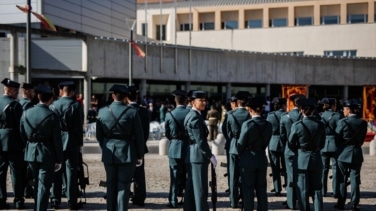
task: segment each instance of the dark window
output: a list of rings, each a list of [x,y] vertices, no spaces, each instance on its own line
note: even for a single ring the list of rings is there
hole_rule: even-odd
[[[304,52],[303,51],[300,51],[296,52],[276,52],[279,54],[293,56],[303,56],[304,54]]]
[[[166,25],[162,25],[162,28],[161,26],[160,28],[161,25],[156,25],[156,39],[159,40],[166,40]]]
[[[238,29],[238,21],[224,21],[226,22],[222,22],[222,24],[221,28],[224,29]]]
[[[205,23],[200,23],[200,30],[214,30],[214,22],[203,22]]]
[[[190,31],[192,27],[192,24],[186,23],[182,24],[180,24],[180,31]]]
[[[246,25],[245,23],[246,28],[262,28],[262,20],[250,20],[246,21]]]
[[[142,36],[147,36],[147,23],[142,23]]]
[[[285,18],[278,18],[274,19],[271,19],[269,25],[271,27],[280,27],[287,26],[287,19]]]
[[[300,18],[295,18],[295,26],[302,26],[309,25],[313,25],[313,18],[311,17],[298,17]]]
[[[333,24],[339,24],[340,22],[340,16],[322,16],[321,19],[321,23],[322,25]]]
[[[356,14],[358,15],[352,14],[354,15],[348,15],[347,19],[347,23],[353,24],[354,23],[367,23],[368,19],[368,15],[366,14]]]
[[[328,56],[343,57],[356,57],[357,53],[357,51],[355,50],[340,50],[338,51],[324,51],[324,56]]]

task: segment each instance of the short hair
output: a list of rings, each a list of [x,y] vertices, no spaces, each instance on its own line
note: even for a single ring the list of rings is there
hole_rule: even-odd
[[[187,98],[187,97],[179,95],[175,95],[175,102],[179,104],[180,105],[186,104],[185,103],[185,102]]]
[[[114,92],[115,98],[117,101],[123,101],[126,96],[126,94],[118,92]]]
[[[42,102],[44,103],[49,101],[53,96],[53,94],[51,93],[38,93],[38,99]]]

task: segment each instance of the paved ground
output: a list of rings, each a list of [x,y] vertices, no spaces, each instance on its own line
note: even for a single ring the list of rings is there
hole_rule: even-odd
[[[169,177],[168,158],[165,156],[161,156],[155,153],[145,155],[145,160],[147,180],[147,199],[144,209],[130,204],[130,210],[173,210],[166,207],[169,187]],[[99,186],[100,180],[105,180],[105,174],[103,165],[100,161],[100,155],[95,148],[96,143],[87,144],[88,148],[84,156],[84,160],[89,166],[90,185],[86,189],[87,203],[82,210],[106,210],[105,200],[103,197],[105,193],[105,188]],[[363,164],[361,176],[362,180],[361,189],[361,197],[360,206],[361,210],[376,210],[376,157],[365,155],[365,161]],[[217,210],[234,210],[229,207],[229,199],[225,193],[227,180],[223,175],[226,169],[218,166],[216,169],[218,178],[218,197]],[[282,197],[274,197],[272,193],[269,193],[269,210],[286,210],[281,203],[285,200],[285,191]],[[332,210],[336,200],[327,196],[324,200],[324,210]],[[26,204],[27,210],[31,210],[33,206],[33,199],[27,199]],[[218,162],[225,162],[225,156],[217,156]],[[272,189],[271,177],[268,177],[268,190]],[[8,185],[8,194],[11,196],[11,184],[9,180]],[[12,202],[14,198],[8,197],[8,203]],[[211,207],[210,192],[208,200]],[[349,205],[345,208],[349,209]],[[63,203],[66,201],[63,198]],[[153,142],[157,145],[159,143]]]

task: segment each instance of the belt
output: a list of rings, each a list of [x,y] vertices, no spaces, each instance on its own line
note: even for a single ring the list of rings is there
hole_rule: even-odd
[[[173,139],[186,140],[187,138],[188,137],[178,136],[171,136],[172,140]]]
[[[133,138],[134,137],[129,134],[108,134],[106,137],[109,139],[115,139],[124,140],[128,140]]]
[[[46,141],[47,140],[43,137],[44,138],[32,138],[28,139],[28,142],[33,143],[42,143]]]
[[[303,147],[299,147],[301,148],[297,148],[303,151],[304,152],[317,152],[321,150],[317,148],[315,149],[311,149]]]
[[[246,146],[245,151],[260,151],[265,150],[261,148],[263,147],[258,147]]]
[[[189,139],[188,142],[189,140],[189,145],[191,145],[196,144],[195,140]]]

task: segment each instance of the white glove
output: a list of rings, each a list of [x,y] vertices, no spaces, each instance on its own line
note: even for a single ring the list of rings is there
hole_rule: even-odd
[[[60,170],[62,166],[62,164],[55,163],[54,172],[56,172]]]
[[[215,169],[215,166],[216,168],[217,162],[216,158],[213,154],[210,159],[210,161],[213,165]]]
[[[143,162],[142,159],[138,159],[136,165],[136,167],[140,167],[141,166]]]

